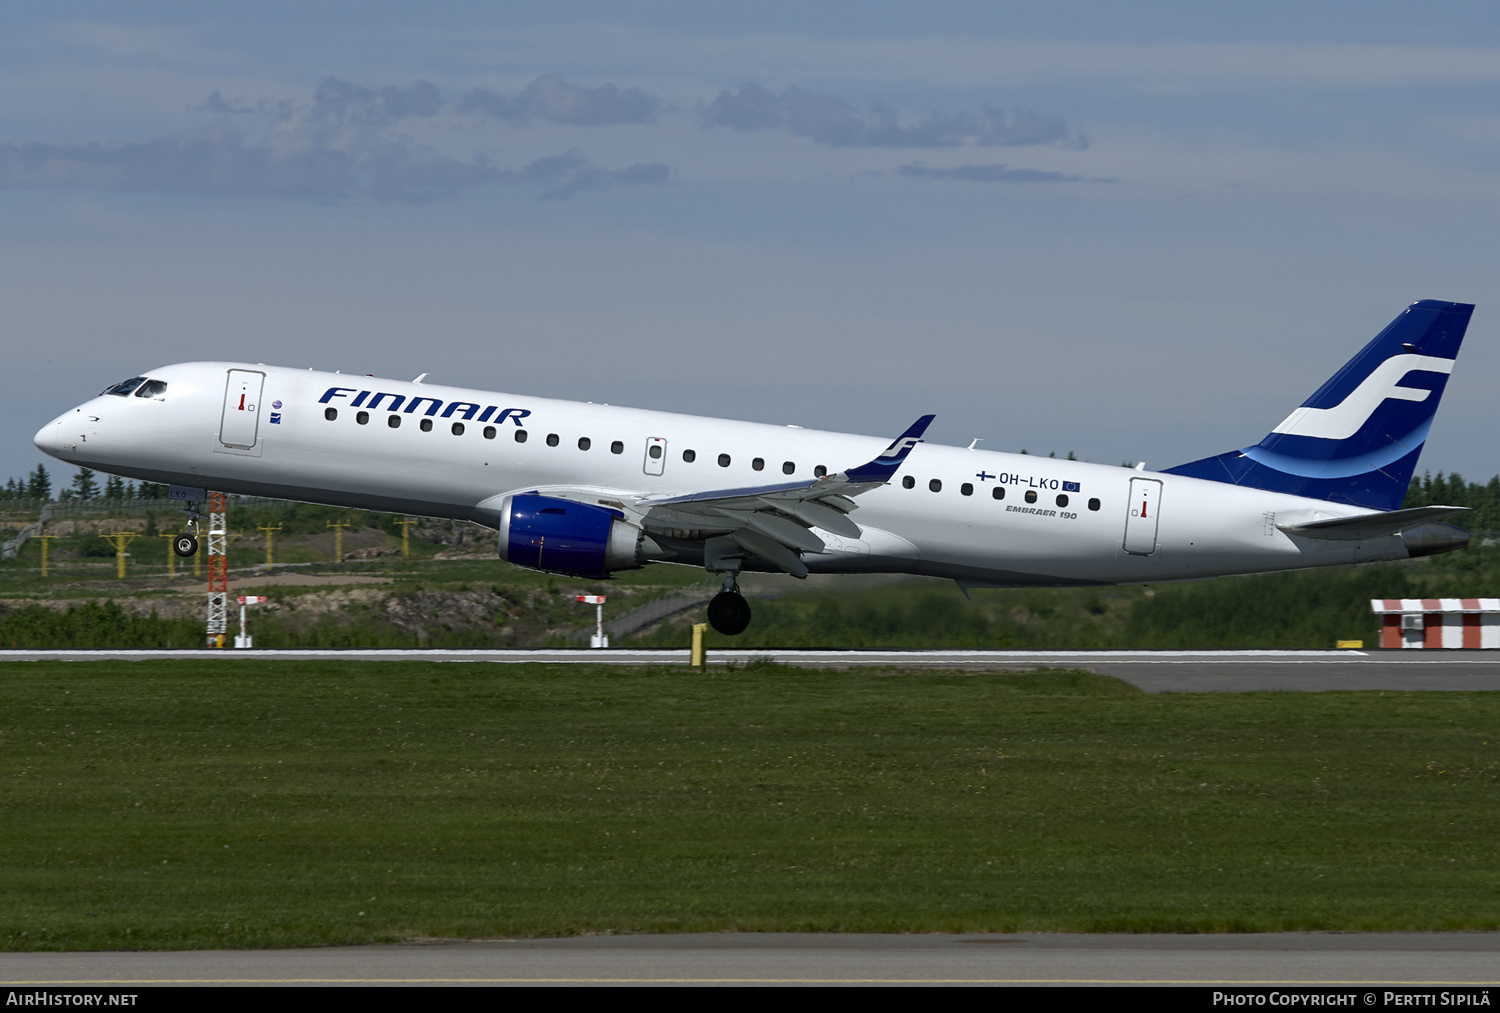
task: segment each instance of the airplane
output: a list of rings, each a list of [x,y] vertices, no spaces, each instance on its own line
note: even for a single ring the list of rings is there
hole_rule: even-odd
[[[521,567],[594,580],[661,561],[691,565],[723,577],[706,617],[721,634],[741,634],[752,618],[738,585],[739,573],[902,573],[953,579],[961,588],[1149,583],[1414,557],[1462,548],[1468,533],[1436,519],[1462,512],[1458,506],[1400,508],[1473,311],[1473,305],[1426,300],[1413,303],[1260,442],[1158,472],[925,443],[932,415],[922,415],[894,440],[499,393],[357,375],[233,362],[191,362],[161,367],[118,383],[42,427],[33,440],[42,451],[72,465],[168,486],[170,498],[184,502],[192,531],[207,490],[475,521],[498,531],[498,556]],[[192,533],[174,543],[181,556],[197,551]]]

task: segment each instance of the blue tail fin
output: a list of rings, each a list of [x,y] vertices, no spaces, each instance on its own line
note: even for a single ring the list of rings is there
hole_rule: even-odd
[[[1422,300],[1411,305],[1316,392],[1257,445],[1167,469],[1169,473],[1382,510],[1400,508],[1473,311],[1469,304]]]

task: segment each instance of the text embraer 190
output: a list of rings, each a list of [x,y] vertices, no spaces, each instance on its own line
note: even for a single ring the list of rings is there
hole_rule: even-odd
[[[122,382],[44,426],[34,438],[38,448],[70,464],[171,486],[174,499],[201,503],[205,489],[475,521],[498,530],[500,557],[523,567],[592,579],[659,561],[699,566],[723,576],[723,590],[709,604],[708,619],[721,633],[740,633],[751,617],[736,583],[740,571],[921,574],[954,579],[965,587],[1140,583],[1412,557],[1462,547],[1466,533],[1433,520],[1459,507],[1400,508],[1474,307],[1423,300],[1410,306],[1259,443],[1159,472],[932,445],[921,440],[933,416],[924,415],[893,440],[658,412],[240,363],[198,362],[166,366]],[[177,550],[190,555],[197,542],[184,534]]]

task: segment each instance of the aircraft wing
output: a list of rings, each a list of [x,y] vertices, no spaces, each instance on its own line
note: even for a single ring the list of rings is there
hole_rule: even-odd
[[[810,481],[728,489],[665,497],[646,497],[634,503],[646,532],[654,536],[695,540],[727,535],[744,553],[801,578],[809,572],[800,554],[824,552],[825,542],[810,530],[813,526],[849,538],[859,538],[863,532],[847,515],[858,506],[852,498],[889,482],[936,416],[926,415],[916,421],[873,460],[854,468]]]

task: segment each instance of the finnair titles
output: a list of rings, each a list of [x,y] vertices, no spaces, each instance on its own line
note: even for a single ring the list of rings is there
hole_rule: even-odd
[[[963,587],[1068,586],[1155,582],[1413,557],[1463,547],[1468,534],[1439,520],[1461,507],[1400,508],[1472,313],[1472,305],[1424,300],[1411,305],[1260,442],[1158,472],[928,444],[922,438],[934,416],[922,415],[893,440],[471,390],[326,373],[245,363],[195,362],[164,366],[116,384],[41,428],[34,441],[41,450],[72,465],[170,486],[194,528],[205,489],[474,521],[497,529],[499,558],[531,569],[593,579],[659,562],[691,565],[722,576],[723,589],[708,605],[708,619],[722,634],[742,633],[751,617],[736,580],[741,572],[921,574],[953,579]],[[196,538],[184,533],[174,545],[185,556],[196,551]]]

